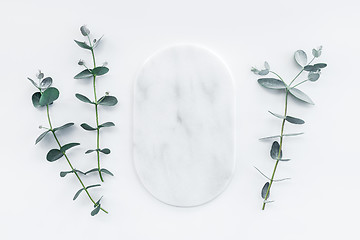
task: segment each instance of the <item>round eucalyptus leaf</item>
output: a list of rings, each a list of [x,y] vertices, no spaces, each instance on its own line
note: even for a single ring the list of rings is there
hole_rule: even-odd
[[[75,76],[74,75],[74,79],[84,79],[88,78],[93,77],[93,74],[89,71],[91,70],[86,69],[82,71]]]
[[[102,149],[99,150],[99,151],[105,154],[110,154],[111,153],[110,149],[106,148]]]
[[[67,174],[72,173],[74,172],[72,171],[64,171],[60,172],[60,177],[65,177]]]
[[[320,74],[318,73],[310,72],[308,75],[308,80],[314,82],[318,80],[320,76]]]
[[[46,89],[51,86],[51,85],[53,81],[51,77],[47,77],[43,79],[40,83],[40,88],[42,89]]]
[[[264,76],[265,74],[266,76],[269,72],[269,70],[267,69],[263,69],[265,70],[261,70],[256,74]]]
[[[92,49],[89,45],[84,42],[79,42],[81,41],[74,40],[78,46],[80,46],[82,48],[90,50]]]
[[[88,36],[90,34],[90,30],[88,29],[86,25],[84,25],[80,27],[80,30],[83,36]]]
[[[44,75],[40,70],[39,71],[36,75],[39,80],[43,79]]]
[[[91,212],[91,216],[94,216],[99,213],[101,205],[102,204],[98,204],[95,209]]]
[[[63,156],[63,153],[58,149],[51,149],[48,153],[46,157],[47,160],[51,162],[55,161],[59,159]]]
[[[77,99],[78,99],[83,102],[87,103],[94,104],[90,99],[83,95],[78,93],[75,94],[75,95]]]
[[[99,105],[110,106],[112,106],[116,105],[118,101],[116,97],[112,96],[105,96],[101,98],[100,98],[98,102]]]
[[[84,123],[80,125],[82,128],[88,131],[93,131],[98,129],[92,127],[89,125],[85,123]]]
[[[295,88],[291,88],[289,92],[293,96],[297,99],[302,101],[306,103],[314,105],[314,103],[310,97],[305,94],[305,93],[300,90]]]
[[[304,124],[305,122],[304,120],[297,118],[289,116],[286,116],[285,120],[291,123],[296,124]]]
[[[270,195],[270,190],[269,192],[268,191],[269,186],[269,182],[266,182],[262,189],[261,193],[261,197],[264,199],[267,200],[268,199]],[[266,196],[267,192],[268,192],[268,193],[268,195]],[[266,197],[266,198],[266,199],[264,198]]]
[[[41,97],[41,93],[39,92],[35,92],[32,96],[32,102],[34,107],[39,108],[37,107],[42,107],[42,105],[40,105],[39,101]]]
[[[273,78],[260,78],[259,80],[258,78],[258,83],[262,86],[269,89],[286,89],[286,85],[280,80]]]
[[[274,141],[271,148],[270,153],[271,158],[275,160],[280,159],[278,158],[282,158],[282,152],[281,150],[279,155],[280,146],[278,142],[276,141]]]
[[[97,67],[91,70],[92,74],[96,76],[100,76],[105,74],[110,70],[106,67]]]
[[[313,56],[317,58],[321,56],[322,50],[322,46],[321,46],[317,49],[313,49],[312,52]]]
[[[302,50],[297,50],[294,55],[294,60],[295,58],[296,63],[302,67],[304,67],[307,63],[307,54]]]
[[[55,101],[59,97],[59,93],[58,89],[57,89],[53,87],[49,87],[44,91],[39,100],[39,104],[42,106],[48,105]]]

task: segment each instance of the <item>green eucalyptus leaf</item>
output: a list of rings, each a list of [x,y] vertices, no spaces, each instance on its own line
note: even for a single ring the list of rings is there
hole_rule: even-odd
[[[86,175],[93,172],[98,172],[98,168],[94,168],[90,170],[86,172],[85,171],[85,175]]]
[[[286,118],[282,115],[281,115],[274,113],[270,111],[268,111],[269,113],[278,118],[282,119]]]
[[[56,132],[56,131],[64,129],[70,127],[74,125],[74,123],[67,123],[59,127],[54,128],[53,131]]]
[[[265,70],[261,70],[256,74],[263,76],[268,74],[269,72],[269,70],[267,69],[263,69]]]
[[[98,204],[95,209],[91,212],[91,216],[94,216],[99,213],[101,205],[102,204]]]
[[[104,123],[100,125],[99,124],[99,129],[103,127],[111,127],[116,125],[112,122],[106,122]]]
[[[258,78],[258,83],[262,86],[269,89],[286,89],[286,85],[280,80],[273,78],[260,78],[259,80]]]
[[[305,72],[306,71],[313,72],[319,71],[318,70],[326,67],[328,65],[324,63],[318,63],[313,65],[308,65],[304,67]]]
[[[302,50],[297,50],[294,55],[294,60],[295,58],[296,63],[302,67],[304,67],[307,63],[307,54]]]
[[[99,151],[105,154],[110,154],[111,150],[110,152],[110,149],[106,148],[102,149],[99,150]]]
[[[60,177],[64,177],[68,174],[71,173],[73,173],[73,171],[61,171],[60,173]]]
[[[37,88],[39,89],[39,87],[37,83],[35,83],[35,81],[28,77],[27,79]]]
[[[67,174],[77,172],[75,173],[80,173],[84,175],[85,175],[82,171],[75,169],[74,170],[68,171],[64,171],[60,172],[60,177],[65,177]]]
[[[75,76],[74,75],[74,79],[84,79],[88,78],[93,77],[93,74],[89,71],[91,70],[86,69],[82,71]]]
[[[110,70],[106,67],[100,66],[102,67],[97,67],[91,70],[92,74],[96,76],[100,76],[105,74]]]
[[[78,99],[83,102],[87,103],[94,104],[90,99],[83,95],[78,93],[75,94],[75,95],[77,99]]]
[[[87,154],[91,153],[98,150],[96,149],[90,149],[92,150],[88,150],[84,153]]]
[[[76,40],[74,40],[78,46],[80,46],[82,48],[90,50],[92,49],[87,43],[78,41]]]
[[[47,77],[43,79],[42,79],[40,83],[40,86],[38,86],[42,89],[46,89],[50,87],[53,81],[51,77]]]
[[[83,36],[88,36],[90,34],[90,30],[88,29],[86,25],[84,25],[80,27],[80,30]]]
[[[318,64],[314,64],[314,68],[315,67],[319,69],[321,69],[327,67],[327,64],[325,63],[316,63]]]
[[[289,91],[291,95],[295,97],[297,99],[310,104],[314,105],[314,103],[310,97],[305,94],[305,93],[300,90],[296,88],[291,88]]]
[[[69,143],[67,144],[66,144],[60,148],[60,151],[65,152],[69,149],[76,146],[80,145],[80,143]]]
[[[286,116],[285,120],[291,123],[296,124],[304,124],[305,122],[304,120],[297,118],[289,116]]]
[[[281,160],[282,156],[282,152],[281,150],[279,155],[280,146],[278,142],[276,141],[274,141],[271,148],[270,153],[271,158],[275,160],[276,160],[280,158]]]
[[[42,107],[42,105],[40,105],[39,101],[41,97],[41,93],[39,92],[35,92],[32,96],[32,100],[33,106],[37,108]]]
[[[49,134],[50,130],[48,130],[44,132],[36,139],[35,144],[36,144],[42,140],[47,134],[48,132]]]
[[[102,186],[99,184],[94,184],[96,185],[91,185],[86,187],[86,189],[89,189],[95,187]]]
[[[39,104],[42,106],[48,105],[55,101],[59,97],[59,93],[58,89],[57,89],[53,87],[49,87],[44,91],[39,100]]]
[[[264,66],[266,70],[270,70],[270,66],[268,62],[266,60],[264,63]]]
[[[267,200],[268,199],[270,195],[270,190],[269,192],[268,191],[269,186],[269,182],[266,182],[262,189],[261,193],[261,197],[264,199]],[[268,192],[268,193],[268,195],[266,196],[267,192]],[[266,197],[266,198],[266,199],[264,198]]]
[[[73,198],[73,200],[76,200],[77,198],[84,189],[85,188],[81,188],[81,189],[77,191]]]
[[[99,105],[109,106],[113,106],[117,104],[118,101],[116,97],[112,96],[104,96],[100,98],[98,102]]]
[[[84,189],[83,187],[82,189],[78,190],[75,195],[74,194],[73,200],[77,200],[76,199]],[[91,185],[86,187],[86,189],[89,189],[95,187],[102,186],[99,184],[94,184],[96,185]]]
[[[103,167],[100,171],[109,175],[114,176],[113,173],[112,173],[108,170],[104,168]]]
[[[94,208],[99,205],[103,197],[104,196],[100,197],[100,198],[96,203],[95,201]]]
[[[80,125],[83,129],[90,131],[93,131],[98,129],[92,127],[89,125],[85,123],[84,123]]]
[[[276,160],[283,161],[290,161],[292,159],[285,159],[281,158]]]
[[[273,135],[275,136],[270,136],[261,138],[258,140],[266,140],[270,139],[279,138],[282,136],[278,135]],[[288,136],[296,136],[304,134],[305,133],[292,133],[290,134],[283,134],[283,137]]]
[[[50,162],[56,161],[56,160],[60,159],[63,155],[62,151],[61,151],[58,149],[51,149],[48,153],[46,157],[46,159]]]
[[[321,46],[317,49],[313,49],[312,52],[313,56],[317,58],[321,56],[322,50],[322,46]]]
[[[309,72],[308,76],[308,80],[314,82],[318,80],[320,76],[320,73]]]

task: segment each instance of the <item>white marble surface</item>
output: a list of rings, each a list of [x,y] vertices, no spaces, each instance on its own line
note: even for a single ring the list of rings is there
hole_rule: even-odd
[[[165,203],[176,206],[188,207],[200,205],[210,201],[220,194],[227,187],[234,170],[234,92],[232,78],[226,66],[215,54],[204,48],[192,45],[176,45],[159,51],[148,59],[139,73],[135,84],[134,101],[134,159],[137,172],[145,188],[155,197]]]

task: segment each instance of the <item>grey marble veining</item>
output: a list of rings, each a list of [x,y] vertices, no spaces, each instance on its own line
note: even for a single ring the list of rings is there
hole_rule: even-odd
[[[134,115],[133,144],[135,166],[139,177],[144,186],[155,198],[170,205],[187,207],[200,205],[210,201],[222,193],[228,184],[233,174],[235,162],[234,155],[234,92],[232,78],[226,66],[216,55],[204,48],[191,45],[177,45],[160,51],[148,59],[140,71],[136,80],[134,88]]]

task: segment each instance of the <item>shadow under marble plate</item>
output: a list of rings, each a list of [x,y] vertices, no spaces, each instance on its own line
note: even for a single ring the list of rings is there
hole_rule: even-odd
[[[211,201],[223,192],[229,183],[233,174],[235,162],[234,155],[234,97],[233,80],[226,65],[212,52],[204,48],[192,45],[177,45],[161,50],[147,60],[138,75],[134,87],[134,114],[133,147],[135,166],[139,177],[143,185],[157,199],[167,204],[182,207],[198,206]]]

